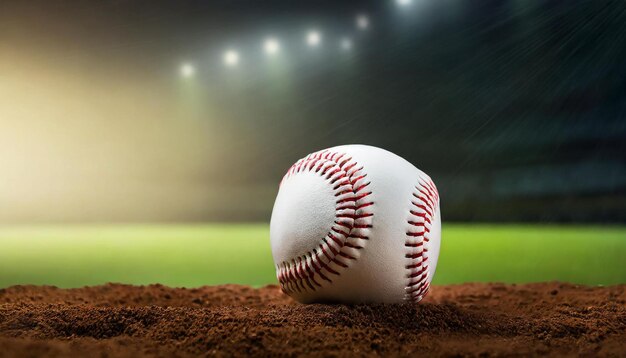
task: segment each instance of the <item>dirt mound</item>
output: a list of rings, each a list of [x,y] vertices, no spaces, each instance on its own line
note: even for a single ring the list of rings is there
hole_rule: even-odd
[[[0,290],[0,356],[140,356],[251,355],[264,356],[269,354],[291,356],[304,354],[317,356],[392,355],[507,355],[511,354],[606,355],[626,355],[626,286],[589,287],[555,283],[526,285],[472,284],[433,287],[429,296],[419,305],[302,305],[294,302],[272,285],[258,289],[233,285],[188,289],[170,288],[159,285],[140,287],[114,284],[70,290],[51,287],[21,286]]]

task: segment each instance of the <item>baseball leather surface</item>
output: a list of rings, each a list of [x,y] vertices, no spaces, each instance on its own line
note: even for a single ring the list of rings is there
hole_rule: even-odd
[[[438,192],[430,177],[402,158],[383,149],[362,145],[344,145],[313,153],[295,163],[283,177],[273,210],[270,228],[272,252],[279,282],[283,291],[300,302],[387,302],[420,301],[428,291],[437,264],[441,235],[441,223]]]

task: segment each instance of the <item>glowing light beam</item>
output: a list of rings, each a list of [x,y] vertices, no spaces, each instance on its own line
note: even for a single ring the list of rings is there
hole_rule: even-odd
[[[240,60],[238,51],[233,50],[228,50],[224,53],[223,57],[223,60],[225,65],[230,67],[234,67],[238,65]]]
[[[264,52],[268,55],[272,55],[277,54],[280,50],[281,48],[280,43],[277,39],[273,38],[269,38],[264,41],[263,46]]]
[[[361,30],[365,30],[369,28],[370,23],[369,18],[367,15],[363,14],[359,14],[356,18],[356,24],[357,28]]]
[[[347,37],[345,37],[340,40],[340,48],[345,51],[349,51],[352,50],[353,46],[353,44],[351,39]]]
[[[321,35],[318,31],[312,30],[307,33],[306,38],[306,42],[309,46],[314,47],[320,45],[322,39]]]
[[[190,63],[183,63],[180,67],[180,73],[182,77],[186,78],[190,78],[194,76],[196,71],[195,72],[195,67]]]

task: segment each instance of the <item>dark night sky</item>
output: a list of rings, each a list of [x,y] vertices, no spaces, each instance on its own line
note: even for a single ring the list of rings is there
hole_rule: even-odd
[[[166,184],[174,197],[180,188],[199,188],[184,194],[208,204],[182,200],[169,211],[149,212],[136,207],[125,218],[104,207],[85,216],[68,213],[50,218],[28,210],[12,220],[233,220],[238,219],[263,220],[268,217],[278,181],[292,162],[311,151],[340,144],[362,143],[383,147],[404,157],[432,176],[441,190],[444,218],[458,220],[515,221],[626,221],[626,32],[626,3],[621,1],[439,1],[415,0],[405,8],[392,1],[111,1],[1,2],[0,7],[0,50],[8,54],[5,64],[26,56],[41,66],[73,68],[67,72],[88,83],[91,71],[124,87],[124,77],[143,83],[134,90],[156,98],[190,97],[191,109],[153,121],[145,114],[135,130],[161,128],[169,146],[187,148],[168,158],[148,156],[146,169],[151,181]],[[249,211],[206,188],[248,188],[257,205]],[[258,44],[269,33],[281,39],[284,53],[280,63],[268,63]],[[181,61],[191,61],[197,66],[194,88],[182,94],[178,67]],[[238,69],[226,69],[221,62],[222,50],[234,46],[241,52],[242,62]],[[323,46],[313,51],[302,42],[305,31],[313,27],[323,32]],[[365,32],[355,29],[354,16],[366,12],[372,24]],[[350,36],[354,42],[353,52],[341,53],[336,45],[340,36]],[[153,205],[169,206],[168,197],[148,201],[143,193],[137,200]],[[123,155],[117,152],[101,160],[109,162]],[[185,128],[169,132],[173,122]],[[123,175],[112,185],[125,186]],[[122,140],[132,150],[132,136]]]

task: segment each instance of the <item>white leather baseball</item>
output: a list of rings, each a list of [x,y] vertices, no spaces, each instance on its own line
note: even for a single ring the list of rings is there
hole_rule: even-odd
[[[295,163],[284,176],[273,208],[270,230],[272,252],[277,271],[277,278],[283,291],[301,302],[387,302],[420,301],[427,293],[435,271],[440,247],[441,227],[438,192],[430,177],[402,158],[383,149],[362,145],[346,145],[326,149],[309,155]]]

